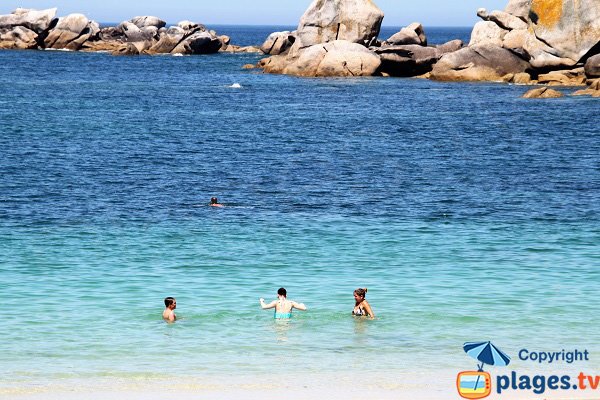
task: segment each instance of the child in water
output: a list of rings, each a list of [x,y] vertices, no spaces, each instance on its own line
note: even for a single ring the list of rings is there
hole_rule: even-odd
[[[306,306],[302,303],[298,303],[293,301],[287,300],[287,293],[285,288],[280,288],[277,293],[278,295],[278,300],[275,300],[268,304],[265,303],[264,298],[259,298],[260,304],[262,309],[268,309],[275,308],[274,319],[287,319],[291,318],[292,309],[297,309],[302,311],[306,311]]]
[[[163,318],[166,322],[171,323],[175,322],[177,318],[175,313],[173,312],[176,308],[176,299],[172,297],[168,297],[164,299],[165,307],[166,307],[164,311],[163,312]]]

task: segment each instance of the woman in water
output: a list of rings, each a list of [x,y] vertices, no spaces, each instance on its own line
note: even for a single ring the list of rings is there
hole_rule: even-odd
[[[368,302],[365,298],[367,292],[367,288],[359,288],[354,291],[355,305],[351,315],[358,316],[367,316],[372,319],[374,319],[375,315],[373,312],[371,307]]]
[[[260,298],[260,304],[262,309],[268,309],[275,308],[274,319],[287,319],[291,318],[292,313],[291,313],[294,308],[302,311],[306,311],[306,306],[302,303],[297,303],[293,301],[287,300],[287,293],[285,288],[280,288],[277,293],[279,298],[268,304],[265,303],[264,298]]]

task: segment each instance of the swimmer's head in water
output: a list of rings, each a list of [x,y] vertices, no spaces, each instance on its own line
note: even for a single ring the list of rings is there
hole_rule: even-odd
[[[287,296],[287,292],[285,288],[282,288],[278,289],[277,293],[278,295],[286,297]]]
[[[354,291],[354,294],[364,299],[366,295],[367,291],[367,288],[359,288]]]
[[[218,204],[218,200],[217,197],[212,197],[211,200],[211,204]]]
[[[164,300],[165,306],[168,308],[172,305],[176,306],[176,299],[172,297],[166,297]]]

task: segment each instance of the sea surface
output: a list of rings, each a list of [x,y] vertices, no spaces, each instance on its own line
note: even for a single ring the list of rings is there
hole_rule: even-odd
[[[3,303],[0,350],[0,387],[35,384],[69,378],[219,376],[267,376],[277,364],[299,374],[370,372],[391,374],[472,369],[477,363],[462,351],[463,342],[490,340],[512,357],[515,368],[538,368],[516,357],[521,348],[539,351],[590,350],[590,361],[572,368],[600,367],[598,292],[600,284],[600,138],[597,99],[567,96],[556,100],[522,100],[526,87],[492,83],[442,83],[419,79],[370,78],[352,79],[315,79],[270,75],[240,68],[261,58],[253,54],[222,54],[192,57],[150,56],[129,57],[52,51],[2,51],[0,57],[0,293]],[[258,298],[272,300],[283,285],[292,299],[307,304],[308,312],[296,312],[290,322],[274,322],[272,311],[261,311]],[[259,44],[271,32],[285,27],[228,27],[214,27],[240,45]],[[373,321],[352,318],[354,288],[364,287],[377,318]],[[469,36],[468,28],[425,29],[431,44]],[[171,325],[162,322],[163,298],[176,296],[178,321]],[[225,208],[208,207],[211,196],[217,196]]]

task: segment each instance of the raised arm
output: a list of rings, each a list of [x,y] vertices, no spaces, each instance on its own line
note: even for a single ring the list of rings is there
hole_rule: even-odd
[[[306,311],[307,309],[307,307],[302,303],[296,303],[298,302],[291,301],[292,307],[302,311]]]
[[[262,309],[270,309],[275,307],[277,302],[276,300],[275,300],[268,304],[265,303],[264,298],[261,298],[259,299],[260,303]]]

